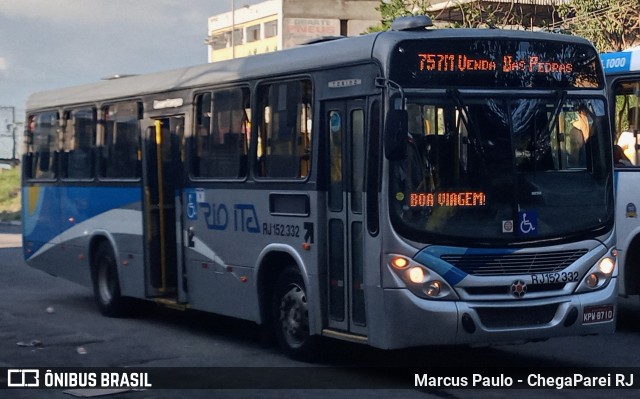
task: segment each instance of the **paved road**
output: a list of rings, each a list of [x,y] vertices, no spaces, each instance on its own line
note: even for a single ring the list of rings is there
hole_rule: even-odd
[[[0,223],[0,248],[5,248],[20,247],[22,244],[22,239],[20,233],[20,225],[12,225],[8,224]]]

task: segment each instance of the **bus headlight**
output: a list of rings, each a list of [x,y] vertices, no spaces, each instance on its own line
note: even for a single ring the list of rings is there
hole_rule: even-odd
[[[408,259],[400,256],[399,256],[392,258],[391,263],[394,268],[399,269],[404,269],[408,266],[409,262]]]
[[[409,290],[414,294],[422,298],[431,299],[456,299],[458,298],[451,286],[437,273],[425,266],[409,258],[402,256],[393,255],[388,258],[388,264],[390,268],[406,285]]]
[[[607,257],[604,257],[598,264],[598,268],[601,273],[611,275],[614,269],[615,265],[615,260],[611,258]]]
[[[442,290],[442,284],[440,281],[436,280],[437,281],[433,281],[426,286],[425,288],[426,288],[425,292],[428,296],[433,297],[437,297],[440,293]]]
[[[611,253],[604,257],[588,271],[580,284],[576,290],[577,293],[586,292],[604,287],[608,284],[615,270],[616,265],[615,250],[612,250]]]
[[[408,270],[408,277],[411,282],[415,284],[419,284],[424,282],[425,276],[425,270],[418,266],[415,266]]]

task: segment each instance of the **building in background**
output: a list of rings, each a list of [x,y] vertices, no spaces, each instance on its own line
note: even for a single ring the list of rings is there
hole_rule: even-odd
[[[377,0],[268,0],[254,5],[241,5],[242,0],[231,1],[229,12],[208,17],[208,36],[205,41],[208,46],[208,61],[212,62],[258,54],[288,48],[323,37],[360,35],[369,27],[379,23],[380,13],[375,8],[381,3]]]

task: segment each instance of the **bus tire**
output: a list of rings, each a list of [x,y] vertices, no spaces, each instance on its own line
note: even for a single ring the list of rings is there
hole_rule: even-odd
[[[127,307],[125,299],[121,296],[116,262],[114,253],[111,247],[108,243],[104,242],[98,246],[96,253],[93,274],[93,285],[94,297],[100,311],[104,316],[111,317],[120,317],[125,316]]]
[[[295,268],[286,268],[279,276],[276,282],[273,303],[273,322],[274,332],[279,345],[286,354],[293,358],[300,359],[308,359],[314,357],[318,344],[318,337],[310,335],[307,295],[305,286],[300,272]]]

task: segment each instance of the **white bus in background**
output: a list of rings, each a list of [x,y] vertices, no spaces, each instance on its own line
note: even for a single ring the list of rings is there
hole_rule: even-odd
[[[640,204],[640,158],[638,154],[638,123],[640,116],[638,110],[640,94],[640,46],[625,51],[601,54],[601,58],[606,76],[609,93],[614,142],[614,156],[616,191],[616,208],[617,242],[619,251],[620,279],[620,294],[624,296],[640,294],[640,220],[637,215]]]

